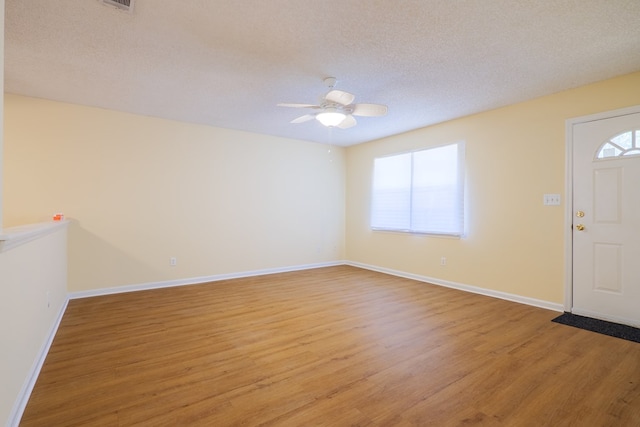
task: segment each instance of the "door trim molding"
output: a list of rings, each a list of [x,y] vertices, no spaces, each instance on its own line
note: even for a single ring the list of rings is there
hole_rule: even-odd
[[[564,312],[572,312],[573,302],[573,242],[572,238],[573,210],[573,129],[575,125],[600,120],[640,113],[640,105],[624,108],[578,117],[567,119],[565,123],[565,213],[564,236],[565,258],[565,277]]]

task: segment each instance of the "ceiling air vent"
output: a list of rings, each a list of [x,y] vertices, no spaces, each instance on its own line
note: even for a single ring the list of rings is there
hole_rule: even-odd
[[[101,0],[102,3],[106,5],[115,7],[122,10],[131,12],[133,8],[133,6],[134,0]]]

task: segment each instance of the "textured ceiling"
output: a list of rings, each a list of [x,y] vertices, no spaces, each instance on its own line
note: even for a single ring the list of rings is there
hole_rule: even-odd
[[[5,88],[7,92],[189,122],[346,146],[371,140],[640,70],[640,0],[396,0],[137,0],[132,14],[105,6],[98,0],[5,0]],[[336,88],[356,94],[356,102],[388,104],[389,115],[379,118],[359,118],[357,127],[330,131],[315,121],[292,125],[288,122],[308,111],[275,106],[280,102],[315,103],[327,91],[321,80],[329,75],[339,78]]]

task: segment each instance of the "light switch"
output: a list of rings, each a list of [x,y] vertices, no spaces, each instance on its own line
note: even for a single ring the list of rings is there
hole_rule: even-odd
[[[549,206],[553,206],[560,205],[561,203],[561,198],[560,194],[544,194],[544,205]]]

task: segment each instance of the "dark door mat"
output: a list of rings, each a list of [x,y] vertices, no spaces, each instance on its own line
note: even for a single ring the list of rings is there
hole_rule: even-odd
[[[566,312],[551,320],[554,322],[606,335],[635,342],[640,343],[640,329],[633,327],[601,320],[577,315]]]

